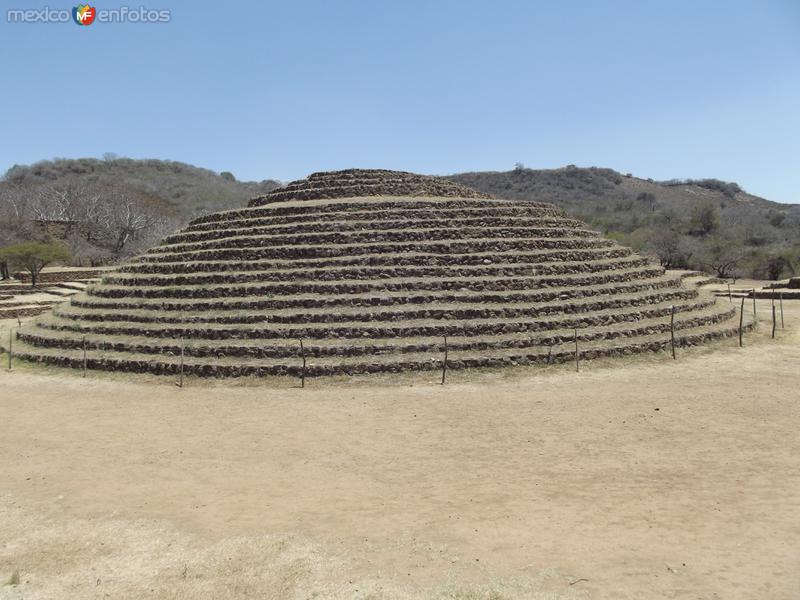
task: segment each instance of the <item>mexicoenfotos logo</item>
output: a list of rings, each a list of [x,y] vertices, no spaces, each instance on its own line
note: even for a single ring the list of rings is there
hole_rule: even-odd
[[[80,5],[73,7],[72,12],[73,19],[76,24],[86,26],[90,25],[94,22],[96,15],[96,9],[88,5]]]
[[[79,4],[70,11],[62,8],[52,8],[48,6],[33,9],[29,8],[23,9],[16,8],[8,9],[6,13],[7,23],[67,23],[71,21],[80,26],[87,26],[96,22],[101,23],[167,23],[171,21],[171,11],[167,9],[153,9],[142,6],[136,8],[125,5],[109,9],[97,8],[88,4]]]

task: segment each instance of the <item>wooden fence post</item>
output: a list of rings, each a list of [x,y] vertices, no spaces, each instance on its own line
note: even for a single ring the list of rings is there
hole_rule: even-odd
[[[780,292],[779,300],[780,304],[781,324],[781,328],[784,329],[784,323],[783,302],[783,292]]]
[[[776,324],[776,308],[773,302],[772,309],[772,332],[771,336],[773,340],[775,338]]]
[[[733,303],[732,302],[732,296],[730,283],[727,283],[728,294],[729,298],[729,302]]]
[[[548,347],[547,363],[545,363],[549,365],[551,364],[552,354],[552,345],[551,343]]]
[[[577,329],[574,329],[574,334],[575,354],[576,372],[579,372],[579,351],[578,344]]]
[[[83,376],[85,379],[87,372],[87,347],[86,336],[83,336],[82,342],[83,354],[82,366],[83,368]]]
[[[11,371],[12,369],[12,364],[13,342],[13,328],[9,328],[9,336],[8,359],[8,370]]]
[[[179,380],[178,387],[182,388],[184,384],[184,366],[185,344],[184,339],[182,336],[180,339],[180,352],[179,375]]]
[[[444,356],[442,368],[442,372],[441,385],[445,384],[446,375],[448,363],[448,349],[447,336],[444,336]]]
[[[673,304],[671,307],[671,317],[670,321],[671,335],[671,347],[672,357],[674,361],[676,358],[675,344],[674,327],[675,307]]]
[[[754,324],[753,322],[754,327],[755,327],[757,323],[756,302],[756,288],[753,288],[752,292],[753,294],[753,308]]]
[[[739,336],[739,346],[742,347],[742,339],[743,321],[743,317],[745,297],[743,295],[742,297],[740,311],[740,315],[738,332]]]
[[[305,384],[306,372],[306,358],[303,340],[299,339],[302,362],[301,379],[301,388],[304,388]]]

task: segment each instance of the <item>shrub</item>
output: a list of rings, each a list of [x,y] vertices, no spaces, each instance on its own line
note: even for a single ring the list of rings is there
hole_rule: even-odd
[[[708,235],[715,231],[719,226],[719,219],[717,209],[708,202],[695,205],[692,209],[690,219],[690,233],[696,235]]]
[[[70,255],[66,248],[57,244],[50,244],[39,242],[26,242],[7,247],[0,252],[0,260],[5,261],[14,268],[23,268],[30,273],[32,286],[36,285],[38,275],[45,266],[53,262],[69,260]]]

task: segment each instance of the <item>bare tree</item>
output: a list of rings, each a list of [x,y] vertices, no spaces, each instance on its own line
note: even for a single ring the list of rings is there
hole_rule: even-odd
[[[128,246],[143,240],[152,240],[156,237],[162,235],[165,230],[170,229],[170,218],[164,215],[162,211],[158,210],[154,202],[145,194],[119,188],[108,188],[104,195],[105,209],[105,224],[111,236],[112,241],[111,250],[114,255],[121,256]]]
[[[46,242],[57,241],[66,245],[76,261],[93,265],[128,256],[147,247],[179,224],[175,211],[158,198],[140,190],[123,185],[109,185],[102,182],[67,182],[27,185],[6,181],[0,187],[0,242],[3,246],[31,240]],[[0,273],[7,270],[0,264]]]
[[[28,211],[27,196],[22,193],[19,186],[11,183],[6,183],[0,190],[0,248],[10,246],[31,239],[30,225],[26,218]],[[9,264],[7,259],[0,255],[0,279],[10,279]]]
[[[703,250],[700,257],[700,261],[703,266],[711,270],[720,278],[728,278],[736,276],[739,267],[745,256],[744,251],[728,240],[720,237],[716,237],[709,242]]]
[[[81,210],[81,206],[85,192],[83,186],[73,185],[42,185],[30,190],[31,204],[34,220],[45,222],[49,221],[74,222],[78,220]]]
[[[648,249],[658,258],[661,265],[665,268],[676,268],[685,267],[691,258],[693,253],[693,249],[682,235],[676,231],[671,229],[654,231],[647,244]]]

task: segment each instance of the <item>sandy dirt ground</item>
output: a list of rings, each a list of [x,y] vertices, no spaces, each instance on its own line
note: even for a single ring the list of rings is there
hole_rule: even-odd
[[[435,385],[436,374],[356,380],[311,380],[304,390],[291,381],[217,383],[190,379],[182,390],[167,380],[92,374],[86,380],[72,372],[20,366],[0,377],[0,598],[422,598],[797,599],[800,589],[800,302],[785,302],[787,328],[769,340],[768,303],[760,300],[762,321],[740,350],[733,338],[707,348],[680,352],[676,362],[666,354],[583,363],[580,374],[565,366],[451,374],[448,386]]]

